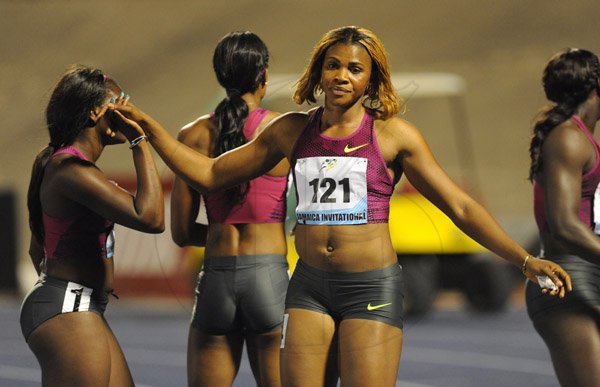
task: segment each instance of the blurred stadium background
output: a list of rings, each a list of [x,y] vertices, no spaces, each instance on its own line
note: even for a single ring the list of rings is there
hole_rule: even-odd
[[[218,39],[231,30],[251,30],[260,35],[271,49],[271,72],[298,74],[304,68],[314,45],[326,30],[345,25],[359,25],[372,30],[382,39],[389,54],[393,72],[444,72],[456,74],[465,80],[464,119],[470,130],[472,169],[467,174],[459,160],[467,139],[451,133],[449,112],[409,101],[405,118],[419,125],[442,165],[467,188],[471,189],[518,241],[529,244],[534,228],[531,207],[531,190],[527,177],[530,124],[535,111],[545,103],[540,84],[541,71],[550,55],[561,48],[575,46],[600,52],[599,42],[593,28],[598,14],[596,1],[474,1],[403,1],[381,0],[376,2],[304,0],[262,1],[239,0],[211,1],[0,1],[0,215],[0,292],[22,296],[36,279],[27,255],[29,236],[25,198],[31,164],[37,151],[48,142],[43,113],[52,85],[68,64],[79,63],[99,67],[116,79],[138,105],[158,119],[174,136],[180,127],[213,108],[219,89],[211,68],[212,51]],[[116,269],[121,293],[171,297],[191,295],[196,251],[178,249],[171,241],[169,232],[156,236],[142,236],[130,230],[119,229]],[[124,146],[107,149],[98,165],[122,185],[131,187],[133,179],[130,151]],[[167,191],[173,174],[157,159]]]

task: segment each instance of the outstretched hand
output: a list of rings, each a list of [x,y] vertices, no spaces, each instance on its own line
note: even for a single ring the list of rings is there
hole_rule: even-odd
[[[557,295],[561,298],[565,297],[566,291],[571,291],[572,289],[571,279],[568,273],[559,265],[551,261],[532,257],[531,256],[524,268],[524,274],[532,281],[539,284],[538,276],[546,276],[557,286],[554,290],[546,288],[542,288],[543,292],[554,296]]]

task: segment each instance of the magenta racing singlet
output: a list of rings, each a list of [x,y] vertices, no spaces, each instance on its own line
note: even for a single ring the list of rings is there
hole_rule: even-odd
[[[358,128],[350,135],[338,138],[329,137],[321,133],[320,126],[323,107],[311,111],[308,123],[294,146],[291,165],[296,186],[297,204],[296,213],[298,224],[313,225],[351,225],[373,223],[387,223],[389,216],[389,202],[395,183],[381,154],[374,131],[374,119],[367,109]]]
[[[251,180],[248,184],[248,189],[244,201],[238,204],[232,204],[228,197],[222,191],[204,195],[209,223],[230,224],[273,223],[284,222],[286,213],[285,207],[287,183],[287,176],[273,176],[263,175]],[[259,108],[249,113],[243,128],[244,135],[249,142],[252,138],[260,123],[269,111],[265,109]]]
[[[52,217],[43,212],[44,238],[45,257],[50,260],[55,259],[82,258],[88,259],[105,258],[112,258],[114,249],[114,223],[102,217],[86,208],[79,213],[69,217],[61,218]],[[58,149],[51,157],[61,154],[70,154],[83,160],[87,160],[84,154],[78,149],[72,146]]]
[[[600,234],[600,148],[592,133],[581,120],[578,116],[572,116],[571,118],[575,123],[583,132],[591,142],[595,150],[596,160],[592,168],[582,176],[581,201],[579,212],[579,218],[582,222],[590,227],[596,234]],[[545,213],[544,192],[543,187],[534,181],[533,185],[534,197],[534,211],[536,222],[540,231],[548,231],[548,226]]]

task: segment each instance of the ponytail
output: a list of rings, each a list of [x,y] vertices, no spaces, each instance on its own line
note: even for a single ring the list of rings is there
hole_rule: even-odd
[[[27,204],[29,212],[29,226],[33,236],[43,245],[44,231],[42,217],[42,210],[40,196],[41,183],[43,178],[46,165],[51,155],[54,153],[55,149],[52,145],[49,145],[41,150],[36,157],[32,169],[30,181],[27,196]]]
[[[215,116],[219,130],[218,139],[218,155],[238,147],[246,143],[247,141],[243,132],[243,126],[248,116],[249,110],[247,104],[241,97],[239,91],[235,90],[231,92],[228,90],[228,96],[219,103],[215,110]]]
[[[542,150],[543,143],[553,129],[567,120],[574,115],[578,107],[588,99],[591,92],[600,90],[600,64],[597,56],[591,52],[583,49],[570,48],[557,53],[550,59],[543,72],[542,82],[546,98],[555,104],[542,110],[539,115],[539,119],[534,123],[532,137],[529,149],[531,161],[528,180],[533,181],[537,173],[543,169]]]
[[[243,127],[248,116],[249,110],[247,105],[237,90],[231,93],[219,103],[215,111],[215,118],[217,122],[218,133],[217,144],[217,155],[221,154],[245,144],[247,141],[243,131]],[[248,183],[244,182],[237,186],[226,190],[225,194],[231,203],[241,203],[245,199],[248,189]]]
[[[226,90],[227,95],[218,105],[215,110],[215,116],[218,133],[216,149],[218,155],[243,145],[248,142],[242,130],[249,113],[249,107],[241,96],[247,93],[253,93],[260,87],[266,84],[266,70],[268,66],[269,54],[265,43],[254,33],[247,31],[237,31],[225,35],[219,42],[213,54],[213,68],[219,84]],[[241,203],[246,196],[248,184],[244,182],[242,185],[229,189],[227,194],[234,203]]]
[[[529,149],[530,157],[531,161],[528,180],[533,181],[537,172],[541,170],[543,166],[543,161],[541,155],[541,148],[545,139],[547,138],[552,129],[566,121],[574,114],[576,108],[561,104],[559,104],[543,109],[539,114],[539,119],[534,123],[532,136]]]

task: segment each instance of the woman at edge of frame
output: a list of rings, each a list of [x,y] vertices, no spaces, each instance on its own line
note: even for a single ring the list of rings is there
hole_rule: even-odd
[[[529,282],[526,287],[527,310],[535,328],[547,345],[558,380],[564,387],[600,386],[600,212],[598,195],[600,184],[600,148],[594,137],[594,130],[600,117],[600,63],[597,55],[587,50],[570,48],[556,53],[547,63],[543,73],[542,81],[545,94],[551,104],[540,111],[533,125],[533,134],[530,146],[531,163],[529,177],[533,184],[534,213],[542,244],[541,256],[562,266],[572,276],[573,290],[566,297],[559,299],[544,296],[536,285]]]

